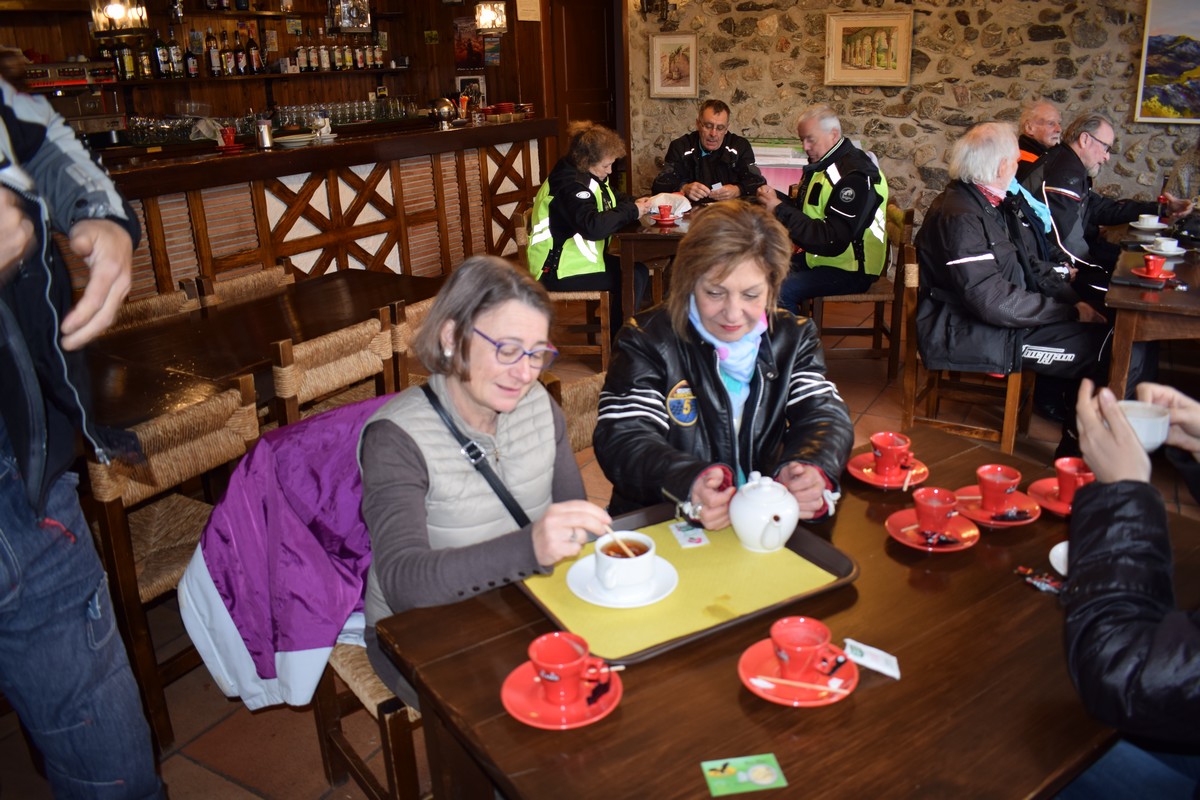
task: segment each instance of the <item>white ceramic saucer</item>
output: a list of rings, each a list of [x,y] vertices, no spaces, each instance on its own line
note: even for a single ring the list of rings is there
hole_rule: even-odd
[[[592,604],[609,608],[635,608],[651,605],[660,601],[670,595],[678,585],[678,573],[671,563],[656,554],[654,569],[653,590],[648,597],[636,600],[627,600],[616,597],[606,590],[597,580],[595,574],[595,554],[589,554],[575,563],[569,570],[566,577],[567,586],[576,596]]]
[[[1148,244],[1141,245],[1148,252],[1157,255],[1167,257],[1174,257],[1186,255],[1187,251],[1186,248],[1181,247],[1172,251],[1163,250]]]
[[[1169,225],[1160,222],[1147,225],[1141,224],[1135,221],[1128,224],[1134,229],[1146,231],[1160,231],[1169,227]]]

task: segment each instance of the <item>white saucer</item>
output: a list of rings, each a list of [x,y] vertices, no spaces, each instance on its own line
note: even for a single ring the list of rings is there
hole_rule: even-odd
[[[1135,221],[1128,224],[1134,229],[1146,231],[1158,231],[1163,230],[1169,227],[1169,225],[1161,222],[1144,225]]]
[[[1188,252],[1186,248],[1179,248],[1173,251],[1162,250],[1154,247],[1152,245],[1142,244],[1143,249],[1152,254],[1167,257],[1175,257],[1184,255]]]
[[[654,580],[654,589],[648,597],[636,600],[624,600],[613,596],[599,584],[595,576],[595,554],[590,554],[575,563],[569,570],[566,577],[567,586],[576,596],[592,604],[609,608],[637,608],[657,603],[671,594],[678,585],[678,573],[671,563],[659,556],[655,555]]]
[[[305,146],[311,144],[317,137],[311,134],[300,134],[280,136],[274,139],[274,143],[279,146],[286,149],[291,149]]]
[[[1068,554],[1069,542],[1064,541],[1055,545],[1051,550],[1049,554],[1049,559],[1052,567],[1058,572],[1066,578],[1068,570]]]

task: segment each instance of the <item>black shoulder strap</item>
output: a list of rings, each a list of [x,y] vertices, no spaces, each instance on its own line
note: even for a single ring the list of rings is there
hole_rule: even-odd
[[[520,528],[530,524],[529,518],[487,462],[486,453],[475,441],[467,439],[454,423],[429,385],[424,383],[422,389],[433,408],[461,446],[460,451],[470,464],[477,469],[503,503]]]

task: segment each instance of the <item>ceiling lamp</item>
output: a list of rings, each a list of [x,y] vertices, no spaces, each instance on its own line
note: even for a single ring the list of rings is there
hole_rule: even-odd
[[[500,34],[508,31],[507,25],[506,6],[505,2],[479,2],[475,8],[475,17],[477,30],[482,33]]]

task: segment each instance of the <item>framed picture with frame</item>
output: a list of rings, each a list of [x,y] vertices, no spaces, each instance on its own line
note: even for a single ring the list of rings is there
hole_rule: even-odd
[[[1197,54],[1196,42],[1200,40],[1200,15],[1195,14],[1195,0],[1147,0],[1135,119],[1141,122],[1200,124],[1200,99],[1190,86],[1195,86],[1195,76],[1200,73],[1200,58]]]
[[[913,29],[913,13],[911,9],[894,12],[873,12],[829,13],[826,18],[825,84],[835,86],[904,86],[909,84]]]
[[[460,94],[466,93],[471,99],[471,105],[478,106],[486,105],[486,86],[485,77],[481,75],[466,75],[464,76],[456,76],[455,80],[457,88]]]
[[[697,36],[693,34],[652,34],[650,38],[650,98],[698,98],[698,71]]]

